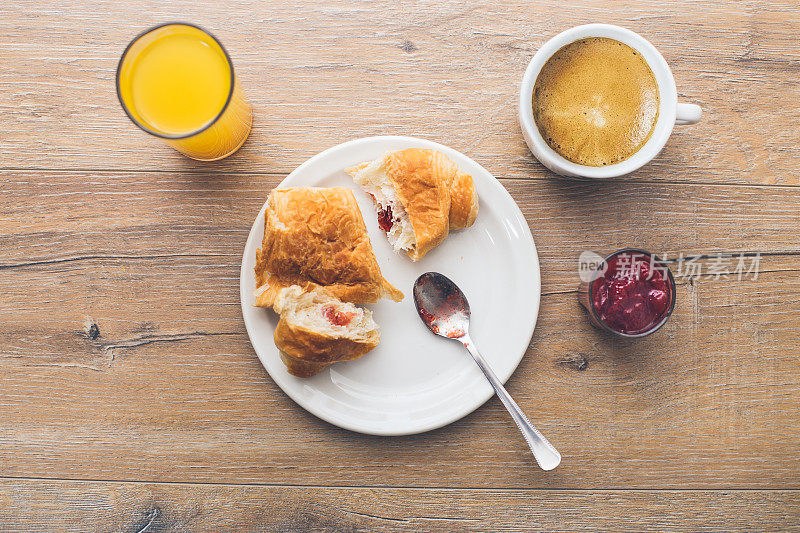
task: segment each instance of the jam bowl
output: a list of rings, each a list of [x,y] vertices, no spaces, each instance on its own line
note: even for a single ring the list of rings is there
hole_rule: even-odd
[[[595,269],[588,281],[581,281],[578,291],[578,299],[586,309],[593,325],[601,329],[622,337],[633,338],[643,337],[658,330],[669,318],[674,308],[676,287],[673,276],[667,265],[648,252],[636,249],[627,248],[615,252],[604,259]]]

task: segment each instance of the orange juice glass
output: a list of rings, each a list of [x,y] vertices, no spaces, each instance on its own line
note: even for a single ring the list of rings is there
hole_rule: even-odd
[[[132,121],[143,130],[162,139],[178,151],[195,160],[210,161],[221,159],[235,152],[247,139],[252,123],[252,112],[235,75],[230,56],[217,39],[205,30],[189,23],[168,23],[151,28],[134,39],[125,50],[119,63],[116,78],[117,93],[123,109]]]

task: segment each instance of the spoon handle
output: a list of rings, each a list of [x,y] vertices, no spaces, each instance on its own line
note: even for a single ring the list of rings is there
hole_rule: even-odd
[[[501,382],[477,349],[469,336],[466,335],[459,339],[469,351],[480,368],[493,387],[497,395],[505,406],[522,433],[540,467],[546,471],[554,469],[561,462],[561,455],[531,423],[523,412],[506,390]]]

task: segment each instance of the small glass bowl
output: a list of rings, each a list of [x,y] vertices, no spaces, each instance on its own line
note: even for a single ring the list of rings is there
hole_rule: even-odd
[[[664,325],[671,315],[674,309],[676,298],[676,287],[673,275],[667,265],[653,254],[643,250],[631,248],[625,248],[608,255],[598,266],[591,275],[590,281],[581,281],[578,288],[578,299],[582,306],[587,310],[590,321],[595,327],[621,337],[628,338],[638,338],[646,336],[656,331]],[[594,284],[605,274],[605,268],[611,259],[623,254],[629,254],[644,255],[648,257],[652,265],[656,265],[662,272],[670,290],[671,300],[666,311],[661,319],[653,324],[649,329],[632,334],[619,331],[611,327],[601,320],[594,303],[592,296]]]

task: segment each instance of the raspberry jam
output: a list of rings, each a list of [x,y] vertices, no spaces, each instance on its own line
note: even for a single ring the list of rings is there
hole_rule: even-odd
[[[379,226],[383,231],[388,233],[391,229],[393,225],[393,215],[391,205],[387,205],[382,208],[379,204],[377,213]]]
[[[332,324],[338,326],[347,326],[352,320],[356,313],[352,312],[337,311],[333,305],[328,305],[322,308],[322,315]]]
[[[643,336],[656,330],[664,323],[671,313],[674,306],[675,287],[674,280],[667,266],[656,259],[649,253],[637,250],[622,250],[611,255],[601,264],[590,283],[582,283],[579,292],[579,298],[597,324],[603,328],[624,336]]]

